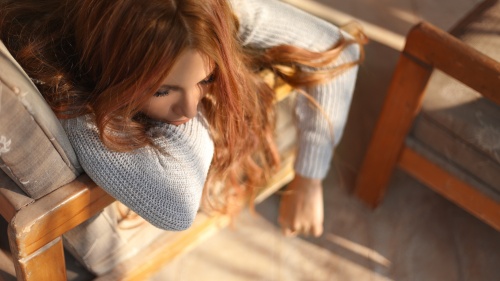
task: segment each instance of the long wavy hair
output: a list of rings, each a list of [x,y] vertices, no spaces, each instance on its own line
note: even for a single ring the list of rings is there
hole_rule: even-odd
[[[274,92],[260,77],[258,71],[264,68],[272,69],[277,75],[295,87],[322,83],[358,62],[354,62],[318,73],[301,71],[299,65],[317,67],[330,65],[345,47],[360,41],[342,39],[327,52],[315,53],[291,46],[280,46],[261,52],[244,49],[237,38],[238,22],[227,0],[150,0],[146,1],[126,0],[105,1],[97,0],[57,0],[33,1],[8,1],[0,6],[0,38],[32,79],[57,116],[63,120],[89,114],[93,117],[103,143],[110,149],[116,151],[128,151],[154,144],[147,135],[148,123],[137,117],[142,107],[161,85],[180,53],[188,48],[195,49],[209,57],[216,66],[215,82],[209,95],[202,100],[205,116],[210,125],[215,147],[215,152],[206,187],[204,199],[210,201],[213,208],[225,213],[240,209],[242,198],[252,198],[258,192],[258,188],[269,177],[279,164],[279,159],[273,139],[274,123]]]

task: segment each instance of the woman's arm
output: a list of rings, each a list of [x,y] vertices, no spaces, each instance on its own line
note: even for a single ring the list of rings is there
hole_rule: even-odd
[[[138,149],[132,152],[114,152],[107,149],[99,139],[97,129],[87,116],[62,121],[71,143],[85,172],[100,186],[112,196],[127,206],[146,220],[157,227],[168,230],[183,230],[188,228],[192,223],[198,210],[202,191],[213,154],[213,144],[210,138],[203,117],[199,116],[185,124],[179,126],[165,125],[153,128],[148,132],[154,134],[153,141],[165,150],[168,154],[161,153],[156,149],[149,147]]]
[[[306,92],[316,99],[328,116],[329,122],[320,111],[311,106],[305,98],[299,97],[297,112],[299,120],[299,152],[295,167],[296,172],[305,177],[323,179],[328,171],[334,145],[338,143],[341,137],[346,121],[354,88],[357,72],[357,67],[352,67],[327,83],[306,89]],[[325,21],[315,17],[283,2],[272,0],[231,0],[235,12],[240,22],[240,37],[244,45],[256,48],[268,48],[284,44],[296,46],[312,51],[324,51],[329,49],[337,43],[342,35],[339,28]],[[359,59],[359,48],[358,44],[352,44],[342,51],[338,59],[333,66],[355,61]],[[333,126],[333,140],[330,131],[330,122]],[[350,36],[342,32],[343,36]]]
[[[354,88],[358,68],[355,66],[343,72],[327,83],[305,89],[319,104],[327,115],[328,119],[316,108],[310,105],[306,98],[299,96],[296,112],[298,118],[299,142],[297,159],[295,163],[296,176],[289,185],[281,201],[279,220],[285,234],[289,235],[302,234],[312,234],[318,237],[323,231],[323,197],[321,180],[325,177],[329,169],[334,147],[340,140],[345,126]],[[268,48],[285,44],[303,48],[312,51],[324,51],[330,49],[338,42],[342,35],[348,37],[350,36],[342,32],[335,26],[282,2],[270,0],[231,0],[234,10],[240,21],[240,36],[243,44],[255,48]],[[346,63],[357,61],[360,55],[360,50],[358,44],[352,44],[343,50],[332,67]],[[333,127],[333,131],[330,130],[330,123]]]

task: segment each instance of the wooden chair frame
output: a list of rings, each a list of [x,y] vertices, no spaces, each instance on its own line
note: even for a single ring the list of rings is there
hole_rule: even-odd
[[[0,192],[0,212],[9,224],[8,229],[9,243],[18,280],[67,280],[62,240],[61,235],[88,219],[115,200],[97,186],[87,175],[82,175],[69,184],[60,188],[25,207],[17,211],[11,203]]]
[[[16,203],[8,193],[16,187],[2,186],[0,190],[0,214],[8,223],[8,231],[9,243],[16,274],[18,280],[29,281],[49,280],[54,281],[67,279],[62,239],[62,235],[98,213],[115,200],[92,181],[87,175],[83,174],[70,183],[33,202]],[[160,269],[163,265],[202,241],[211,234],[228,225],[230,221],[228,216],[222,215],[210,217],[199,213],[191,229],[181,232],[167,232],[151,245],[136,255],[136,259],[126,261],[104,276],[99,276],[95,280],[144,280]],[[292,180],[294,175],[293,166],[294,150],[292,149],[282,155],[281,169],[270,180],[256,199],[257,204]],[[283,83],[274,84],[278,102],[285,99],[293,89],[288,85]],[[11,181],[3,184],[15,184]]]
[[[500,105],[500,63],[479,52],[447,33],[427,23],[423,22],[417,25],[409,32],[404,50],[401,54],[392,81],[356,182],[355,194],[370,206],[375,207],[382,198],[389,183],[393,170],[397,166],[431,188],[491,225],[496,229],[500,231],[500,204],[479,192],[466,182],[454,176],[405,144],[405,140],[411,128],[414,119],[420,110],[422,99],[430,76],[434,68],[438,69],[482,94],[486,98]],[[497,1],[486,1],[485,5],[490,5]]]

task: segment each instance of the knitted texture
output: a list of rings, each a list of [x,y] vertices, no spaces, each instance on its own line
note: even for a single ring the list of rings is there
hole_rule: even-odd
[[[62,124],[65,129],[83,168],[90,177],[109,194],[130,208],[135,212],[157,227],[170,230],[183,230],[188,228],[192,223],[199,207],[202,191],[214,151],[213,144],[208,132],[205,120],[199,115],[185,124],[178,126],[166,124],[159,124],[148,131],[155,144],[168,153],[163,153],[150,147],[145,147],[132,152],[114,152],[107,149],[99,139],[97,127],[93,123],[88,115],[70,120],[63,120]]]
[[[105,147],[99,139],[97,129],[88,115],[62,122],[83,168],[92,179],[111,195],[157,227],[169,230],[180,230],[188,228],[191,224],[199,207],[201,194],[213,154],[213,144],[209,136],[206,120],[199,115],[185,124],[178,126],[159,124],[148,132],[156,144],[168,153],[162,153],[152,148],[143,148],[127,153],[112,152]],[[303,176],[313,178],[324,178],[328,170],[334,147],[340,139],[345,125],[355,83],[357,67],[353,67],[327,83],[306,89],[320,104],[333,125],[333,140],[330,130],[330,124],[320,112],[309,104],[304,98],[299,97],[297,109],[299,128],[299,151],[295,166],[296,172]],[[313,51],[323,51],[332,47],[340,39],[341,31],[336,27],[282,2],[271,0],[230,0],[232,6],[240,22],[240,36],[242,44],[256,48],[265,48],[285,44],[293,45]],[[359,57],[359,48],[352,44],[341,53],[336,65],[354,61]]]
[[[356,66],[344,72],[333,80],[327,83],[305,89],[321,106],[328,119],[316,108],[312,107],[305,97],[299,96],[296,112],[298,118],[299,142],[299,148],[294,170],[302,176],[310,178],[323,179],[326,175],[329,169],[334,147],[340,140],[345,126],[355,84],[358,67]],[[312,51],[325,51],[335,45],[341,36],[351,38],[349,34],[343,33],[335,26],[327,22],[285,3],[271,0],[231,0],[235,12],[240,22],[240,36],[243,44],[256,48],[268,48],[284,44],[296,46]],[[356,61],[359,57],[360,49],[356,43],[345,48],[332,67],[346,63]],[[329,130],[331,124],[334,130]]]

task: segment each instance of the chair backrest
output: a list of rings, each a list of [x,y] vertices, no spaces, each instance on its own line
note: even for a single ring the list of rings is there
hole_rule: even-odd
[[[76,156],[63,129],[58,120],[33,83],[8,51],[4,44],[0,40],[0,168],[31,198],[37,199],[47,194],[61,186],[72,181],[82,172]]]

